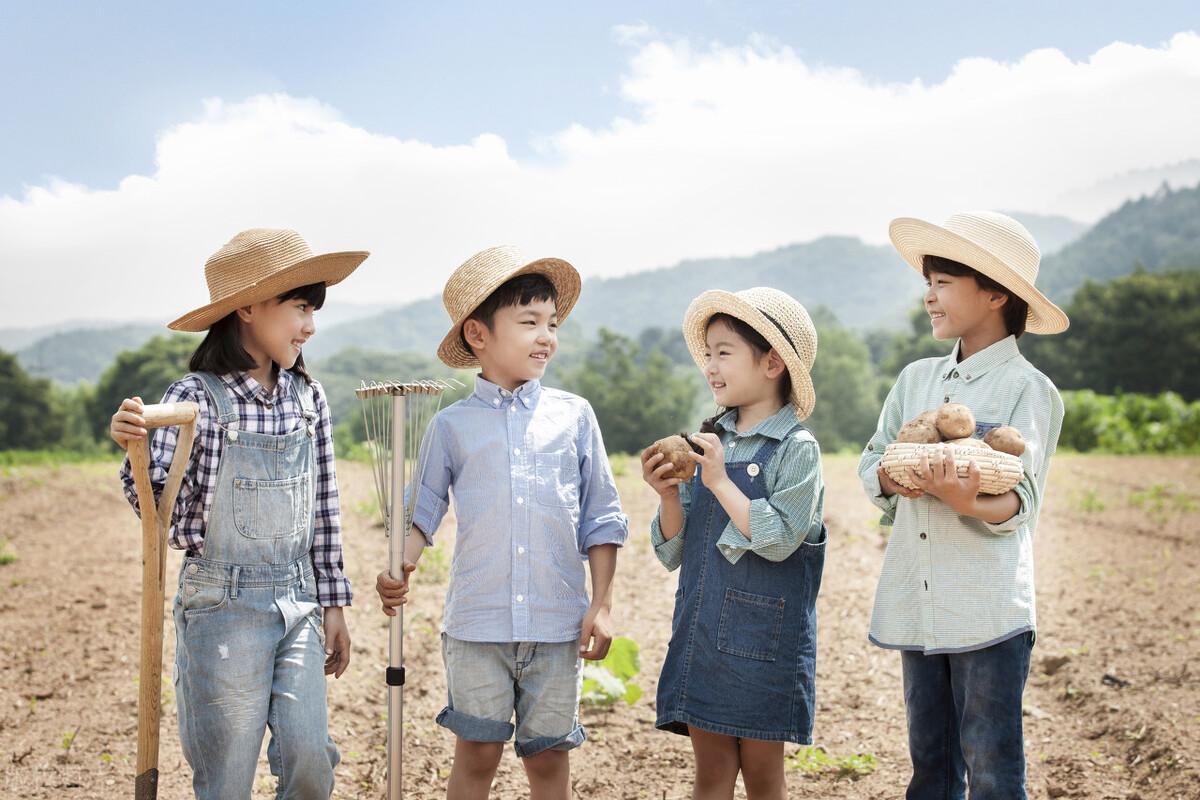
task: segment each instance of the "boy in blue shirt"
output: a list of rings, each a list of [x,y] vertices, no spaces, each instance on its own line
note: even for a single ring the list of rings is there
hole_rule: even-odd
[[[858,472],[869,496],[893,525],[875,597],[869,640],[881,647],[900,650],[913,775],[906,793],[907,800],[964,799],[969,786],[971,800],[1023,800],[1026,796],[1021,702],[1035,634],[1033,540],[1051,459],[1063,421],[1063,403],[1052,382],[1021,355],[1016,342],[1023,333],[1055,334],[1067,328],[1067,316],[1034,287],[1041,255],[1031,235],[1016,220],[991,212],[956,213],[941,226],[907,217],[892,221],[890,235],[897,250],[928,282],[924,300],[935,339],[958,341],[949,356],[915,361],[904,368],[888,396],[875,433],[862,455]],[[1022,480],[1003,495],[980,495],[980,469],[972,462],[965,477],[959,477],[950,448],[911,471],[912,491],[893,481],[878,463],[903,422],[949,401],[964,404],[974,412],[977,438],[999,425],[1016,427],[1025,441]]]
[[[393,580],[386,571],[377,576],[377,589],[387,614],[406,601],[408,578],[444,516],[453,488],[458,526],[445,607],[442,640],[449,699],[436,721],[458,735],[447,794],[450,798],[487,798],[505,743],[515,734],[515,750],[525,766],[532,796],[568,800],[570,751],[585,740],[578,717],[582,659],[602,660],[611,642],[611,589],[617,550],[627,538],[627,527],[595,415],[585,399],[541,385],[540,380],[557,347],[557,329],[578,298],[581,278],[569,262],[551,258],[527,262],[511,247],[495,247],[476,254],[453,273],[442,295],[453,324],[437,353],[452,368],[482,367],[471,395],[436,414],[425,436],[414,524],[423,535],[408,537],[403,581]],[[589,602],[583,560],[591,569],[593,593]]]

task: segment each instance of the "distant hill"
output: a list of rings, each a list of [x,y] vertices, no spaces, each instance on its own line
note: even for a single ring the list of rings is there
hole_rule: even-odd
[[[1044,258],[1060,250],[1066,245],[1080,238],[1089,228],[1088,224],[1060,215],[1044,215],[1025,212],[1004,211],[1004,213],[1018,220],[1034,237]]]
[[[73,383],[81,381],[95,382],[120,352],[138,348],[151,338],[165,332],[163,326],[143,323],[115,327],[74,329],[51,334],[17,351],[16,355],[24,369],[34,376],[45,377],[64,383]]]
[[[1154,193],[1126,203],[1101,220],[1085,234],[1058,252],[1043,260],[1039,283],[1047,294],[1057,302],[1066,302],[1086,280],[1102,282],[1131,273],[1139,265],[1149,272],[1200,268],[1200,186],[1175,190],[1164,184]]]

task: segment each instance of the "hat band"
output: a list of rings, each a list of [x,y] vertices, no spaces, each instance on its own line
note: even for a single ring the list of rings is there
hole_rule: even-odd
[[[798,349],[790,336],[784,328],[775,318],[765,311],[761,309],[756,309],[774,325],[792,348],[796,355],[800,356]]]

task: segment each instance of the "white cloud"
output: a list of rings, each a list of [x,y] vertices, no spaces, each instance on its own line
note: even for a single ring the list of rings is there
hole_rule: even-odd
[[[903,213],[939,218],[957,208],[991,207],[1095,217],[1098,211],[1070,194],[1110,175],[1200,157],[1200,36],[1189,32],[1155,49],[1115,43],[1076,63],[1055,50],[1035,50],[1013,64],[967,58],[942,83],[879,83],[853,70],[811,66],[789,49],[759,39],[738,47],[652,39],[636,46],[620,91],[637,113],[598,130],[572,126],[542,142],[541,157],[525,162],[512,157],[500,137],[485,133],[460,146],[438,146],[363,131],[320,102],[274,94],[235,103],[209,101],[199,119],[165,130],[158,139],[154,174],[126,177],[114,191],[100,191],[59,180],[0,200],[0,262],[7,290],[0,297],[0,327],[36,324],[71,317],[168,317],[206,300],[202,262],[238,229],[254,226],[294,226],[319,250],[368,248],[374,255],[333,297],[333,301],[399,302],[436,293],[448,272],[476,249],[499,242],[518,242],[533,254],[562,254],[592,277],[669,264],[685,257],[746,253],[835,232],[883,242],[889,218]]]

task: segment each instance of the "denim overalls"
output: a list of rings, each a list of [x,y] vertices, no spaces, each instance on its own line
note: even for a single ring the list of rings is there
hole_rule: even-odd
[[[686,735],[690,725],[710,732],[751,739],[810,743],[815,703],[816,598],[822,575],[826,534],[824,527],[818,544],[804,543],[783,562],[770,562],[751,552],[732,564],[717,550],[717,541],[729,521],[728,514],[703,483],[699,469],[691,482],[691,503],[684,531],[683,554],[669,646],[658,685],[656,727]],[[760,447],[751,460],[725,463],[730,480],[750,499],[766,498],[765,469],[781,442],[773,439]],[[803,429],[797,424],[787,436]]]
[[[238,419],[220,378],[199,372],[223,436],[216,490],[208,514],[202,555],[184,558],[174,609],[177,643],[175,674],[181,747],[194,772],[193,789],[199,800],[232,800],[250,797],[264,729],[272,730],[268,753],[272,773],[279,778],[278,797],[328,800],[333,788],[333,769],[340,757],[328,733],[323,635],[311,555],[315,482],[314,436],[316,417],[311,386],[300,378],[291,382],[307,422],[297,430],[281,436],[238,431]]]

